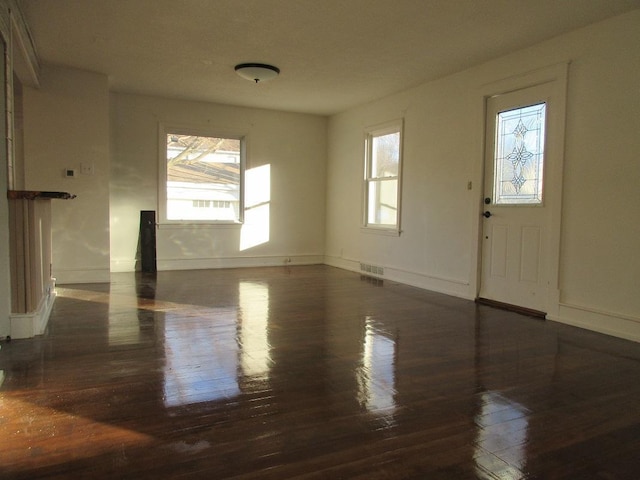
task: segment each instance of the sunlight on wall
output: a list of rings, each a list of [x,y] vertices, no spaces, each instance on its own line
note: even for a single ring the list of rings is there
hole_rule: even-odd
[[[241,314],[241,325],[239,338],[242,344],[241,367],[244,375],[262,379],[268,379],[271,362],[271,349],[268,339],[269,291],[266,285],[250,282],[239,282],[239,299]]]
[[[270,164],[250,169],[245,172],[245,202],[244,223],[241,230],[240,247],[240,252],[261,244],[268,242],[270,237],[270,180],[271,175]]]

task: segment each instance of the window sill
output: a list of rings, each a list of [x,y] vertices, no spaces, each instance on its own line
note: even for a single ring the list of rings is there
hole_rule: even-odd
[[[360,228],[362,233],[379,235],[399,237],[402,231],[395,228],[382,228],[374,227],[364,226]]]
[[[157,225],[158,229],[236,229],[242,227],[243,224],[239,222],[230,223],[200,222],[193,222],[185,221],[183,222],[162,222]]]

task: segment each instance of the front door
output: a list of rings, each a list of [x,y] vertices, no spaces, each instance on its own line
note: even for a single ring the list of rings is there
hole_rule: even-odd
[[[546,313],[550,275],[550,244],[551,210],[547,196],[549,163],[555,160],[548,155],[546,147],[549,115],[553,105],[550,101],[550,83],[491,97],[487,101],[484,201],[482,225],[482,259],[479,298]]]

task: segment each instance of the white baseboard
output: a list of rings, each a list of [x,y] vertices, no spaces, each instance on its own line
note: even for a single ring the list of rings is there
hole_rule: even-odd
[[[112,258],[110,262],[110,271],[113,273],[132,272],[136,270],[136,265],[139,261],[135,259],[114,259]]]
[[[640,318],[611,312],[603,311],[588,307],[573,304],[563,303],[559,303],[559,315],[547,315],[547,319],[553,321],[625,339],[640,342]]]
[[[156,259],[157,267],[158,271],[205,269],[234,268],[268,266],[295,265],[302,265],[323,264],[323,255],[298,255],[296,256],[269,256],[251,257],[207,258],[187,259],[183,258],[171,259]],[[111,259],[111,273],[135,272],[139,265],[140,261],[136,260]]]
[[[185,270],[208,269],[233,268],[259,267],[270,266],[311,265],[322,264],[324,257],[321,255],[298,255],[294,256],[267,256],[245,257],[217,258],[208,258],[187,259],[183,258],[175,259],[157,259],[157,271]]]
[[[55,287],[53,281],[48,295],[43,296],[37,309],[32,312],[21,314],[16,314],[12,313],[10,316],[10,334],[13,339],[20,339],[31,338],[43,334],[46,329],[56,296]]]
[[[75,284],[98,283],[106,283],[110,282],[110,273],[109,269],[96,268],[94,269],[55,269],[53,273],[55,278],[57,279],[57,284]]]
[[[468,282],[461,280],[439,277],[386,266],[382,266],[384,269],[384,275],[379,275],[363,272],[360,269],[361,262],[354,260],[331,256],[324,256],[324,263],[328,265],[347,270],[372,276],[373,277],[393,281],[427,290],[471,300],[475,299],[475,294],[470,294],[470,286]]]

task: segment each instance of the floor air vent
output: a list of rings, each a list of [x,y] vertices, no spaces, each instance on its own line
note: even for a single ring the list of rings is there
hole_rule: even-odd
[[[384,267],[380,266],[370,265],[371,264],[360,263],[360,270],[365,273],[374,275],[383,276],[384,274]]]

